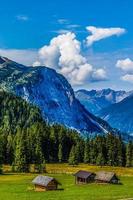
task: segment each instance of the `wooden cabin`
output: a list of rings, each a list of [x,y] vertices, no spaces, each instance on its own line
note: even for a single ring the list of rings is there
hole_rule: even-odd
[[[94,182],[95,174],[91,172],[81,170],[79,171],[78,172],[74,174],[75,178],[75,183],[78,184],[86,184],[92,182]]]
[[[114,172],[109,172],[101,171],[96,173],[95,181],[98,183],[107,183],[118,184],[119,183],[119,179]]]
[[[31,182],[35,185],[34,186],[35,191],[44,191],[53,190],[57,190],[58,184],[59,184],[57,180],[56,179],[52,177],[39,175],[40,176],[38,176]]]

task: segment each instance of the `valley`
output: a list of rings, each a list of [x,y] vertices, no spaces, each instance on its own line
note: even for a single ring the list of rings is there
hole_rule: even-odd
[[[75,200],[75,198],[79,200],[84,200],[88,198],[92,200],[112,200],[112,199],[116,200],[132,198],[133,194],[132,188],[133,186],[133,168],[125,168],[99,167],[82,164],[77,167],[71,167],[66,164],[47,164],[46,168],[47,168],[48,173],[44,175],[52,176],[62,183],[59,190],[50,192],[37,192],[33,191],[33,186],[31,182],[36,175],[37,174],[10,174],[10,170],[8,166],[5,166],[5,170],[9,169],[4,176],[0,176],[0,192],[1,200],[8,200],[10,197],[10,200],[22,200],[26,199],[31,200],[37,199],[38,200],[46,198],[49,200],[55,199],[55,195],[57,200]],[[79,185],[75,185],[74,178],[72,174],[82,168],[83,169],[96,171],[99,170],[104,170],[115,171],[119,176],[123,185],[107,185],[105,184],[101,185],[97,184]]]

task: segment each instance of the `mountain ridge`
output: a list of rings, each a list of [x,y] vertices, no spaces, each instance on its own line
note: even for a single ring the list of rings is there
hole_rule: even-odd
[[[133,122],[132,118],[133,114],[132,106],[133,100],[133,94],[130,95],[119,102],[101,110],[99,114],[100,117],[108,122],[111,126],[115,127],[120,130],[120,131],[130,133],[128,134],[133,135]]]
[[[91,133],[95,132],[100,133],[106,131],[94,116],[85,109],[75,97],[74,92],[71,86],[65,78],[60,74],[58,74],[55,70],[43,66],[37,67],[28,67],[17,63],[7,59],[1,57],[0,70],[0,88],[5,91],[14,93],[16,95],[21,97],[27,101],[39,107],[42,112],[43,117],[50,123],[58,123],[77,130],[81,132],[86,132]]]
[[[100,110],[111,105],[112,104],[119,102],[128,96],[133,93],[133,91],[125,92],[127,91],[122,90],[116,91],[112,89],[108,88],[107,89],[97,90],[90,90],[90,91],[82,89],[77,91],[75,91],[75,95],[78,100],[84,105],[86,109],[91,111],[92,113],[98,115],[99,117],[99,114],[98,114]]]

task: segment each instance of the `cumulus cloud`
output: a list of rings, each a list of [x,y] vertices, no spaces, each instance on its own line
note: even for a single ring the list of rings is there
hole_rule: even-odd
[[[121,70],[126,74],[122,76],[121,79],[121,80],[126,81],[130,83],[133,83],[133,61],[129,58],[125,58],[127,59],[118,60],[116,64],[116,67],[121,69]]]
[[[120,36],[120,35],[125,33],[126,31],[125,29],[121,28],[99,28],[92,26],[87,26],[86,29],[92,34],[90,35],[86,38],[86,42],[88,46],[91,46],[93,43],[102,39],[110,37],[115,35],[116,36]]]
[[[103,80],[107,80],[107,75],[105,70],[101,68],[96,70],[95,70],[92,77],[94,78],[92,80],[98,81]]]
[[[130,73],[128,74],[133,73],[133,61],[129,58],[125,58],[127,59],[119,60],[117,61],[116,66],[117,67],[124,71],[125,72]]]
[[[59,73],[61,73],[73,84],[79,85],[82,84],[86,83],[90,81],[101,81],[107,79],[107,77],[106,73],[104,69],[96,69],[91,65],[87,62],[87,60],[81,53],[81,43],[76,39],[76,35],[74,33],[68,32],[68,33],[60,35],[56,37],[55,37],[51,40],[49,45],[46,45],[39,50],[39,57],[43,65],[56,69]]]
[[[120,78],[124,81],[128,81],[127,82],[133,83],[133,74],[127,74],[123,76]]]

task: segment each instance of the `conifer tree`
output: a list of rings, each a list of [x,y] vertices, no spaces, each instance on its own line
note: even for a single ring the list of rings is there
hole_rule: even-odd
[[[85,142],[84,155],[84,163],[89,163],[90,161],[90,147],[89,140],[88,138]]]
[[[6,153],[6,163],[8,164],[12,164],[14,155],[13,154],[13,137],[10,132],[8,136],[7,137]]]
[[[104,136],[97,136],[95,140],[96,140],[96,145],[97,151],[96,149],[97,154],[95,155],[97,155],[96,160],[96,165],[102,166],[105,165],[105,150],[106,152],[105,145],[105,140]]]
[[[3,170],[3,143],[1,135],[0,137],[0,174],[2,174]]]
[[[69,165],[72,165],[73,166],[78,164],[76,153],[75,148],[75,146],[73,145],[70,152],[69,157],[69,161],[68,159]]]
[[[126,151],[126,166],[128,167],[132,167],[133,165],[133,143],[131,141],[127,144]]]
[[[63,156],[62,153],[62,144],[59,144],[58,157],[59,162],[61,163],[62,161]]]
[[[90,163],[92,164],[96,164],[97,152],[97,144],[95,139],[92,139],[90,142]]]
[[[96,164],[100,166],[104,166],[105,164],[105,160],[103,152],[101,151],[98,155],[96,160]]]
[[[118,137],[117,146],[117,156],[116,154],[117,162],[117,166],[121,166],[119,167],[123,166],[123,161],[124,163],[123,156],[123,143],[121,137]]]
[[[16,136],[16,144],[15,153],[15,157],[14,161],[15,169],[17,172],[29,172],[29,165],[28,158],[29,160],[28,153],[28,152],[26,140],[26,135],[25,131],[21,131],[23,132],[18,132]]]
[[[45,170],[45,160],[42,152],[41,143],[41,135],[37,134],[35,150],[35,162],[34,167],[36,172],[39,173],[43,173]]]
[[[108,160],[107,164],[110,166],[115,166],[116,152],[116,148],[115,144],[114,137],[112,134],[108,134],[107,139],[107,147],[108,153],[107,157],[108,155]]]

